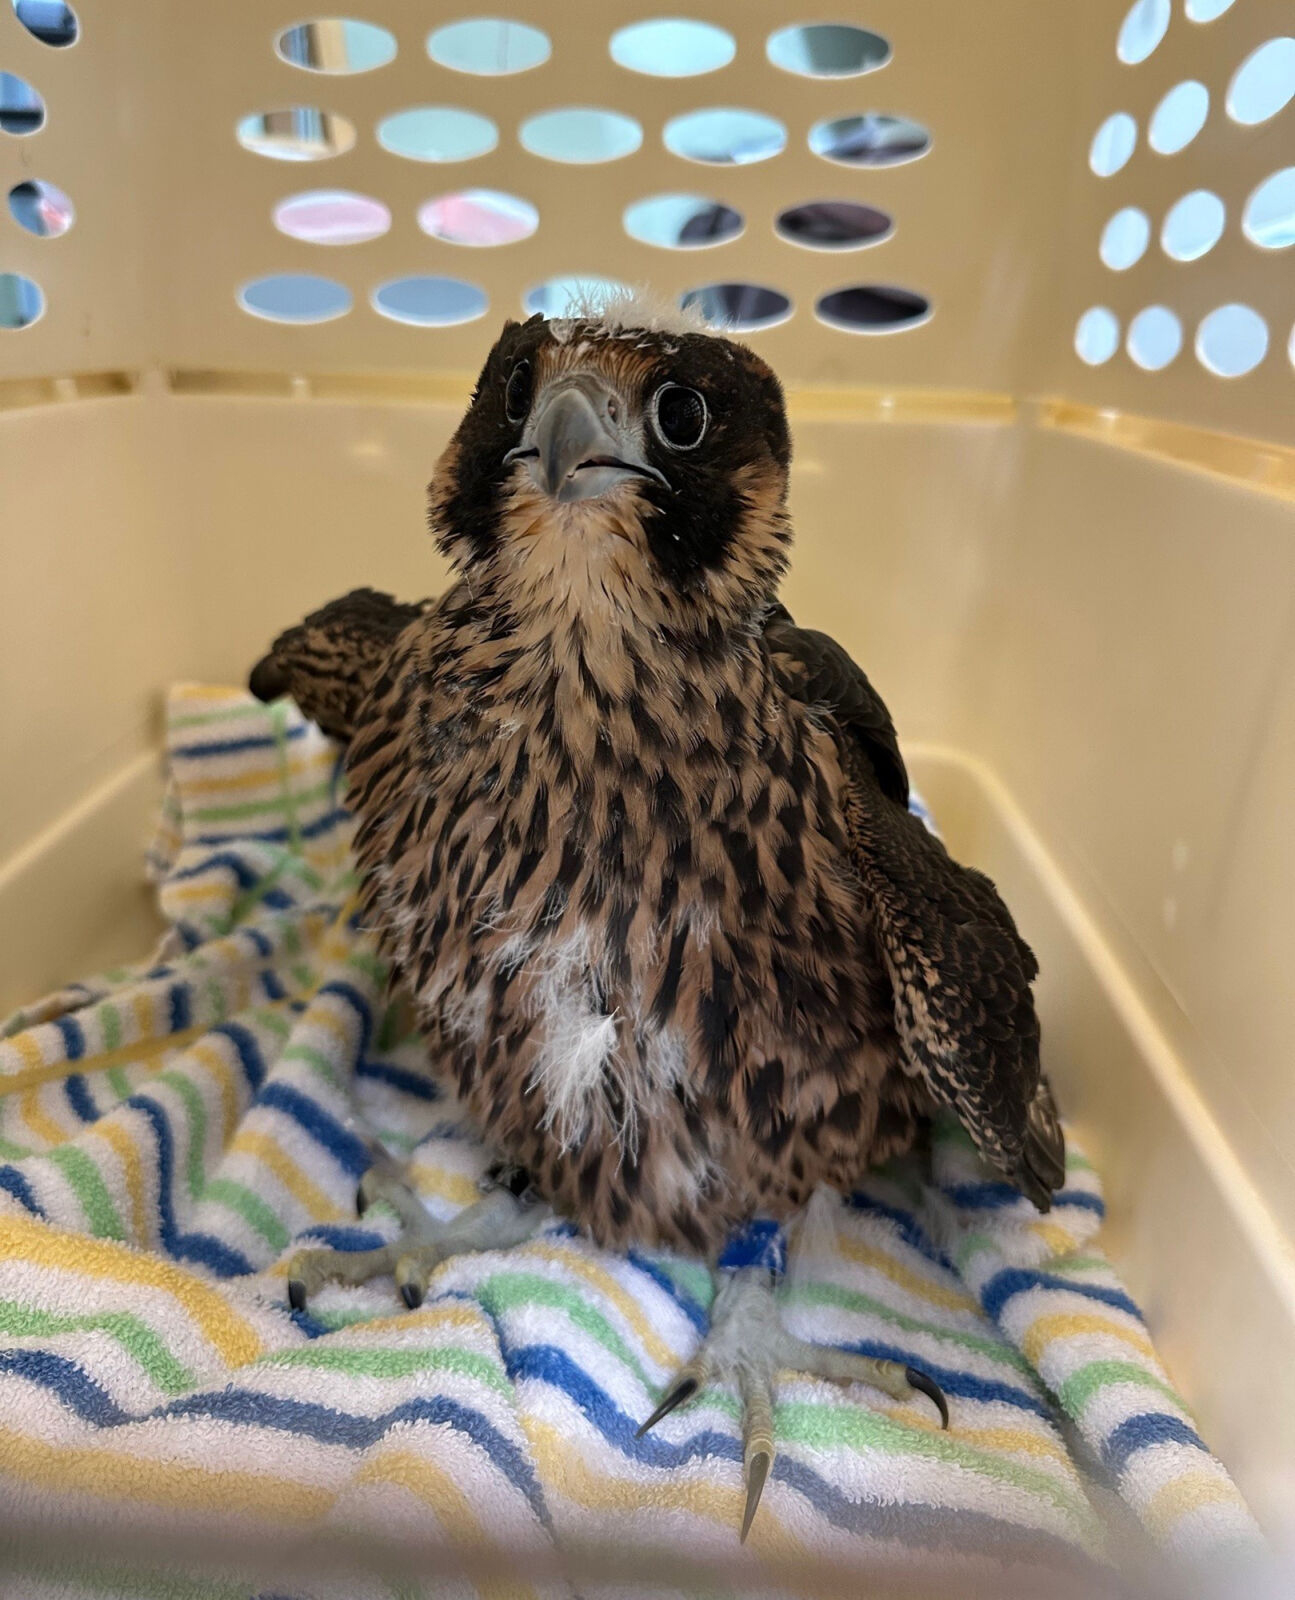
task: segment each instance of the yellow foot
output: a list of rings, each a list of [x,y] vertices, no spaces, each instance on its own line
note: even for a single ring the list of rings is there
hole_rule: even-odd
[[[354,1286],[390,1273],[405,1303],[411,1310],[422,1304],[432,1272],[444,1261],[455,1254],[507,1248],[530,1239],[551,1216],[548,1206],[517,1198],[508,1187],[491,1187],[480,1199],[447,1223],[433,1220],[406,1181],[402,1170],[382,1151],[360,1180],[356,1206],[361,1214],[380,1199],[390,1203],[402,1220],[402,1231],[395,1241],[372,1250],[344,1251],[314,1247],[298,1250],[288,1263],[288,1299],[294,1310],[304,1310],[310,1297],[330,1281]]]
[[[779,1317],[770,1274],[762,1268],[747,1268],[727,1276],[715,1297],[710,1331],[696,1353],[672,1379],[656,1409],[636,1432],[641,1436],[712,1381],[736,1381],[742,1406],[744,1479],[748,1490],[740,1539],[746,1539],[774,1460],[773,1407],[774,1377],[779,1370],[794,1370],[845,1384],[864,1382],[902,1401],[922,1392],[937,1406],[944,1429],[949,1427],[948,1404],[940,1387],[929,1375],[903,1363],[867,1357],[802,1340],[784,1330]]]

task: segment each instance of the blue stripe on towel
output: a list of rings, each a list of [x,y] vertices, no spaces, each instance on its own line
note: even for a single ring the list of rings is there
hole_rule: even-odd
[[[1141,1312],[1133,1300],[1120,1289],[1080,1282],[1057,1274],[1015,1267],[1002,1269],[991,1278],[981,1292],[982,1305],[991,1317],[997,1318],[1008,1301],[1018,1294],[1036,1288],[1056,1290],[1072,1293],[1126,1312],[1142,1321]]]
[[[83,1074],[74,1072],[66,1078],[63,1085],[66,1098],[75,1115],[84,1123],[92,1123],[98,1120],[99,1113],[90,1094],[87,1082]]]
[[[168,997],[169,1009],[169,1025],[171,1033],[180,1033],[192,1025],[191,1002],[188,984],[178,983],[171,987]]]
[[[685,1294],[663,1269],[640,1251],[632,1248],[627,1252],[628,1258],[635,1268],[646,1276],[664,1292],[684,1313],[699,1333],[705,1333],[709,1327],[709,1313],[696,1300]]]
[[[133,1420],[106,1391],[71,1360],[49,1351],[33,1349],[17,1349],[0,1352],[0,1372],[11,1372],[48,1390],[78,1416],[101,1427],[119,1425]]]
[[[1131,1457],[1139,1451],[1150,1446],[1167,1443],[1186,1445],[1208,1455],[1207,1447],[1193,1428],[1179,1418],[1162,1412],[1145,1412],[1129,1417],[1115,1428],[1104,1442],[1102,1448],[1102,1461],[1113,1473],[1120,1474],[1125,1470]]]
[[[427,1102],[433,1102],[441,1098],[441,1091],[429,1072],[422,1074],[386,1062],[361,1060],[355,1068],[356,1076],[384,1083],[394,1089]]]
[[[138,1415],[127,1412],[74,1362],[49,1351],[21,1349],[0,1353],[0,1371],[12,1372],[46,1389],[82,1419],[104,1429],[173,1417],[208,1417],[225,1422],[288,1432],[356,1450],[369,1449],[394,1428],[415,1421],[450,1427],[470,1438],[521,1491],[542,1516],[543,1495],[530,1463],[514,1443],[477,1410],[445,1396],[411,1399],[374,1417],[364,1416],[324,1405],[232,1387],[185,1396]]]
[[[1005,1183],[987,1182],[955,1185],[943,1188],[943,1194],[957,1205],[975,1210],[995,1209],[1021,1202],[1029,1203],[1019,1190]],[[1100,1197],[1087,1191],[1066,1189],[1053,1194],[1053,1208],[1077,1207],[1088,1210],[1099,1216],[1105,1216],[1105,1207]]]
[[[168,751],[168,757],[200,759],[216,755],[227,755],[262,749],[277,749],[280,743],[279,735],[264,735],[217,741],[205,741],[182,745],[171,745]],[[304,737],[308,727],[302,723],[283,729],[282,738],[289,740],[296,740]]]
[[[210,1034],[228,1038],[233,1045],[246,1079],[253,1093],[260,1088],[266,1076],[264,1060],[257,1040],[247,1027],[236,1021],[216,1025],[209,1030]]]
[[[802,1461],[780,1451],[774,1462],[773,1478],[795,1489],[836,1525],[851,1531],[889,1536],[918,1547],[955,1549],[965,1552],[969,1544],[1001,1555],[1007,1546],[1015,1546],[1017,1555],[1060,1557],[1087,1568],[1090,1561],[1062,1539],[983,1512],[917,1504],[851,1499]],[[700,1428],[680,1442],[672,1442],[658,1430],[636,1437],[640,1418],[629,1417],[567,1352],[551,1345],[531,1345],[505,1352],[510,1377],[516,1381],[539,1380],[565,1394],[606,1440],[628,1458],[669,1471],[696,1460],[719,1458],[738,1464],[743,1458],[739,1439],[710,1427]]]
[[[54,1024],[62,1036],[66,1055],[69,1060],[79,1060],[85,1055],[86,1043],[84,1033],[78,1021],[72,1016],[64,1015],[54,1018]]]
[[[12,1165],[0,1166],[0,1189],[8,1193],[20,1203],[27,1211],[43,1220],[48,1220],[47,1214],[35,1198],[28,1181],[24,1174]]]
[[[358,1179],[372,1162],[366,1145],[313,1100],[290,1086],[277,1082],[270,1082],[258,1097],[258,1104],[271,1107],[290,1117],[321,1146],[328,1151],[342,1168]]]
[[[865,1190],[859,1190],[849,1195],[847,1203],[851,1209],[884,1218],[892,1224],[903,1240],[919,1253],[956,1276],[956,1270],[950,1258],[931,1241],[912,1213],[887,1204]]]
[[[349,813],[341,806],[312,822],[303,824],[294,831],[285,826],[265,830],[237,833],[237,839],[246,842],[271,843],[283,844],[295,839],[313,839],[335,827],[340,823],[349,820]],[[187,844],[207,847],[229,845],[232,835],[228,832],[197,834],[188,840]]]
[[[547,1521],[540,1484],[529,1461],[516,1444],[503,1435],[481,1412],[444,1395],[411,1399],[376,1416],[359,1415],[321,1404],[230,1387],[220,1391],[200,1393],[174,1400],[150,1413],[150,1419],[166,1417],[208,1417],[227,1422],[284,1431],[356,1450],[370,1449],[397,1426],[420,1422],[451,1428],[471,1439],[526,1497],[538,1516]]]
[[[878,1340],[865,1340],[851,1343],[842,1343],[839,1348],[871,1357],[915,1365],[935,1379],[947,1394],[986,1403],[1004,1403],[1052,1422],[1057,1414],[1047,1404],[1018,1386],[1000,1380],[984,1378],[963,1370],[941,1366],[924,1357],[917,1357],[902,1347]]]
[[[232,873],[239,888],[244,891],[251,890],[261,881],[261,875],[231,850],[212,852],[193,866],[171,872],[168,876],[168,882],[186,881],[205,875],[217,868],[226,868]]]
[[[130,1097],[124,1104],[143,1113],[152,1125],[158,1151],[158,1194],[159,1232],[163,1246],[174,1258],[197,1262],[221,1276],[243,1275],[253,1271],[252,1265],[243,1254],[213,1235],[195,1232],[182,1232],[176,1223],[172,1192],[175,1168],[173,1138],[168,1116],[162,1107],[148,1095],[138,1094]]]

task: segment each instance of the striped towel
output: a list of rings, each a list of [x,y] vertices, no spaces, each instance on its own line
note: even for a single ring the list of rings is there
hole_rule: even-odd
[[[775,1411],[779,1454],[748,1544],[740,1548],[741,1458],[736,1395],[711,1387],[640,1441],[633,1432],[706,1327],[711,1285],[700,1263],[665,1253],[599,1251],[559,1222],[524,1247],[447,1261],[418,1312],[400,1310],[391,1282],[324,1289],[302,1314],[286,1304],[285,1263],[303,1240],[368,1249],[394,1236],[397,1220],[382,1207],[357,1220],[354,1196],[372,1135],[404,1159],[431,1213],[446,1217],[475,1200],[486,1157],[429,1079],[410,1009],[350,916],[353,882],[337,750],[287,702],[265,708],[238,691],[183,685],[169,697],[169,794],[150,861],[169,931],[157,961],[69,987],[12,1019],[0,1038],[0,1508],[25,1539],[0,1557],[0,1594],[252,1594],[247,1567],[273,1575],[273,1594],[415,1595],[442,1568],[477,1592],[585,1594],[621,1580],[698,1592],[857,1593],[865,1571],[876,1593],[929,1594],[956,1563],[961,1594],[1004,1593],[1004,1568],[1087,1579],[1105,1569],[1120,1520],[1175,1556],[1208,1557],[1256,1540],[1248,1513],[1160,1367],[1141,1316],[1093,1242],[1103,1213],[1097,1176],[1072,1141],[1066,1186],[1047,1219],[985,1173],[956,1125],[937,1130],[931,1171],[896,1162],[843,1205],[820,1196],[807,1212],[784,1289],[786,1321],[800,1335],[921,1365],[949,1394],[953,1426],[942,1434],[929,1407],[786,1374]]]

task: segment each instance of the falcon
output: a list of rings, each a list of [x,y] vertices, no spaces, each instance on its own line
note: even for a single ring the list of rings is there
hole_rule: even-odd
[[[989,1166],[1043,1210],[1064,1178],[1064,1139],[1039,1059],[1033,956],[989,879],[959,864],[908,809],[909,782],[890,714],[862,671],[831,637],[798,626],[777,598],[793,534],[787,506],[790,440],[782,389],[771,368],[742,344],[632,297],[595,313],[505,325],[430,486],[430,527],[455,576],[441,598],[412,605],[359,589],[283,633],[250,676],[258,698],[286,695],[345,745],[364,920],[416,1004],[431,1070],[455,1091],[498,1163],[501,1180],[450,1224],[433,1222],[382,1155],[361,1183],[360,1206],[387,1197],[406,1225],[398,1242],[370,1252],[299,1251],[289,1266],[289,1296],[298,1307],[325,1282],[392,1273],[407,1305],[420,1304],[435,1266],[454,1252],[520,1243],[555,1211],[607,1248],[662,1247],[701,1254],[720,1278],[709,1336],[668,1386],[644,1430],[711,1381],[736,1381],[744,1408],[745,1537],[774,1457],[771,1395],[779,1368],[869,1384],[899,1399],[923,1391],[950,1420],[940,1387],[919,1369],[795,1339],[779,1324],[767,1228],[793,1218],[822,1184],[848,1195],[872,1167],[917,1145],[938,1112],[954,1111]]]

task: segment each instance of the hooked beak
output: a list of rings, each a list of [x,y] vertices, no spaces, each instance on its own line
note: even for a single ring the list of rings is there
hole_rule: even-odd
[[[542,391],[526,425],[522,444],[506,454],[505,465],[524,459],[535,482],[561,504],[598,497],[629,478],[645,478],[670,487],[665,475],[646,461],[640,440],[640,430],[625,399],[603,380],[587,372],[560,379]]]

